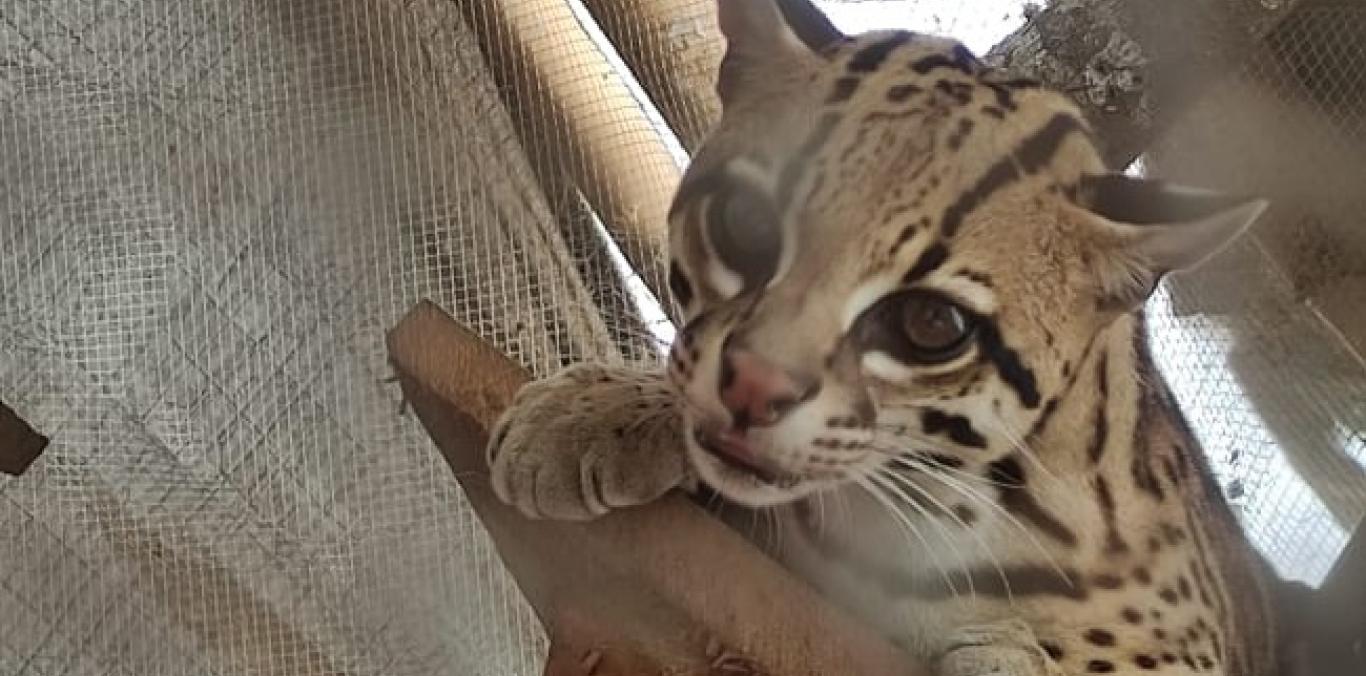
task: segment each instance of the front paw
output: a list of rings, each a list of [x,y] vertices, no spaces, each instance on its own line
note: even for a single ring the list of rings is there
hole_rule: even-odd
[[[552,377],[526,384],[495,426],[486,452],[497,497],[530,517],[583,521],[600,516],[612,509],[649,503],[683,482],[687,475],[676,396],[661,373],[592,364],[575,364]]]
[[[937,661],[936,675],[941,676],[1062,676],[1062,670],[1040,645],[1032,629],[1020,620],[1009,620],[1001,622],[959,629],[950,636]]]

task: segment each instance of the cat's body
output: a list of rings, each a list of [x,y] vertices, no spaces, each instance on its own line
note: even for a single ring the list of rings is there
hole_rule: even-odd
[[[956,42],[896,31],[844,38],[802,1],[720,0],[721,24],[731,45],[720,77],[725,116],[688,171],[671,215],[673,290],[687,317],[666,374],[584,365],[528,387],[500,425],[489,451],[497,491],[530,515],[580,519],[653,498],[693,476],[730,502],[766,511],[759,538],[792,568],[949,676],[1115,673],[1279,674],[1267,569],[1247,545],[1146,352],[1140,307],[1161,276],[1209,257],[1254,220],[1265,206],[1106,173],[1083,119],[1064,97],[986,68]]]

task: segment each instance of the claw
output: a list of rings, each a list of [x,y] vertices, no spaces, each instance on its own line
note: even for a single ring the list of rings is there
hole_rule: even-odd
[[[595,674],[603,658],[603,654],[597,650],[589,650],[580,661],[579,665],[585,676],[591,676]]]

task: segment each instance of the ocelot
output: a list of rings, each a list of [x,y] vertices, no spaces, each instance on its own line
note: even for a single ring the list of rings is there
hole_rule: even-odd
[[[764,538],[783,562],[947,676],[1074,674],[1284,674],[1272,611],[1275,577],[1247,543],[1148,353],[1141,308],[1164,275],[1200,264],[1242,233],[1266,209],[1266,203],[1109,172],[1081,112],[1062,94],[988,67],[956,41],[896,30],[846,37],[805,0],[718,0],[719,20],[729,47],[718,76],[724,115],[689,167],[670,212],[671,290],[686,316],[665,370],[579,365],[526,387],[496,429],[488,454],[498,495],[531,516],[580,520],[648,501],[679,485],[699,485],[731,504],[766,512],[777,531]]]

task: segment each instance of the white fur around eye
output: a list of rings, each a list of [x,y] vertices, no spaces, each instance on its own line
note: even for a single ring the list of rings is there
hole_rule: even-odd
[[[872,351],[864,354],[861,359],[861,365],[864,372],[880,380],[887,382],[907,382],[913,379],[916,372],[911,368],[894,359],[885,353],[878,351]]]
[[[997,304],[995,295],[990,289],[965,277],[953,276],[948,276],[935,281],[934,287],[944,295],[952,299],[964,307],[979,315],[993,315],[997,309]]]
[[[842,331],[846,332],[850,331],[855,323],[868,309],[897,288],[897,280],[890,278],[884,279],[873,279],[856,288],[850,295],[842,310],[841,319]]]
[[[717,293],[726,298],[732,298],[740,293],[743,289],[743,279],[713,258],[707,263],[707,276],[710,287]]]

